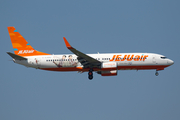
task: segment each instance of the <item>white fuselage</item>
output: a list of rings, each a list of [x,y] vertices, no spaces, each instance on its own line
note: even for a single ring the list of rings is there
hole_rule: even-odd
[[[86,54],[89,56],[98,60],[103,63],[116,63],[117,65],[117,70],[133,70],[150,69],[163,70],[164,68],[169,66],[173,64],[173,61],[169,59],[168,59],[162,55],[150,53],[112,53],[110,54]],[[14,59],[15,63],[21,64],[25,66],[30,67],[47,70],[56,71],[88,71],[82,67],[84,66],[78,61],[78,60],[76,55],[72,54],[67,54],[65,55],[51,55],[31,56],[27,57],[26,56],[27,60],[15,60]],[[100,68],[98,68],[93,70],[97,71],[99,71],[102,69]]]

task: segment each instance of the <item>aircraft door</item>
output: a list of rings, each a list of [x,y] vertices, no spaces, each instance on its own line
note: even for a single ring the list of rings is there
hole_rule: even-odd
[[[41,58],[35,58],[34,62],[37,66],[39,68],[41,64]]]
[[[40,68],[41,62],[41,58],[29,58],[28,61],[29,66],[32,67],[36,68]]]
[[[154,56],[152,56],[152,61],[155,65],[156,63],[156,57]]]

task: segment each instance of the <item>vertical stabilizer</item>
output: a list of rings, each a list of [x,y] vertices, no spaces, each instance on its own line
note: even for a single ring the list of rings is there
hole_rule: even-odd
[[[15,54],[21,56],[28,56],[43,55],[51,55],[46,53],[40,52],[38,51],[33,48],[23,37],[24,36],[20,36],[22,35],[18,32],[17,31],[15,28],[16,27],[8,27],[7,26],[8,30],[12,44],[14,51]]]

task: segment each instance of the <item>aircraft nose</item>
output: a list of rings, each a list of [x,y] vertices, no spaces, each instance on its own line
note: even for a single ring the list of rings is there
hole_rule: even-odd
[[[168,62],[169,65],[173,65],[174,63],[175,62],[169,59]]]

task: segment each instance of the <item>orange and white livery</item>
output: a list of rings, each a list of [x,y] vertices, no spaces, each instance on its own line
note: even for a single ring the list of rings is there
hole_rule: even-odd
[[[93,79],[93,71],[103,76],[116,76],[118,70],[148,70],[152,69],[156,70],[156,71],[155,75],[159,75],[157,71],[162,70],[167,67],[175,63],[171,60],[162,55],[158,54],[150,53],[111,53],[103,54],[97,53],[99,54],[86,54],[79,51],[72,47],[66,39],[65,37],[63,38],[67,48],[74,54],[53,55],[46,53],[41,52],[34,49],[21,35],[14,27],[8,27],[7,26],[10,37],[14,51],[14,53],[8,52],[6,53],[8,54],[12,57],[14,62],[25,66],[43,70],[56,71],[69,71],[88,72],[88,77],[90,80]]]

